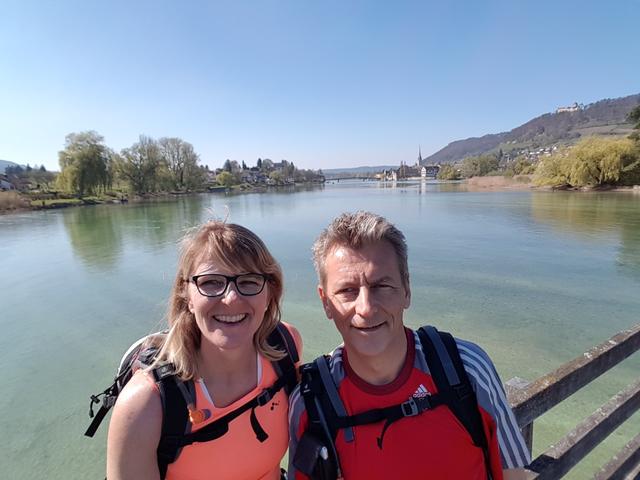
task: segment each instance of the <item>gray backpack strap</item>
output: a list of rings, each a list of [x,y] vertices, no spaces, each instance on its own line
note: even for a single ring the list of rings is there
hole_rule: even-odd
[[[451,358],[436,328],[432,326],[423,327],[435,348],[438,356],[439,357],[446,376],[448,381],[449,385],[457,385],[461,383],[458,374]]]
[[[325,392],[337,416],[342,417],[348,416],[346,410],[338,392],[332,376],[330,372],[328,363],[325,357],[321,356],[315,360]],[[352,426],[344,429],[345,442],[352,442],[354,439],[354,434]]]

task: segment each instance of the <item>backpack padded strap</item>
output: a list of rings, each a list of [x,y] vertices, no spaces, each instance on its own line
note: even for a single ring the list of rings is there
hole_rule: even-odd
[[[426,326],[424,329],[437,353],[439,359],[447,379],[448,385],[458,385],[462,383],[459,377],[451,356],[440,335],[434,326]],[[442,335],[450,335],[443,331]],[[456,354],[455,357],[459,357],[459,354]]]
[[[290,394],[293,389],[297,385],[298,381],[295,365],[299,360],[299,354],[293,337],[291,333],[283,323],[279,322],[274,330],[270,334],[267,340],[270,345],[276,349],[287,353],[284,357],[272,363],[277,376],[285,378],[284,388],[287,394]]]
[[[168,374],[169,370],[166,368],[159,372],[154,369],[154,375],[162,375],[157,381],[161,398],[163,410],[163,415],[161,437],[157,450],[157,457],[159,470],[161,479],[165,478],[168,465],[176,460],[181,449],[179,439],[189,431],[191,424],[188,417],[187,401],[184,397],[177,383],[182,382],[173,375]],[[171,411],[170,415],[164,414]]]
[[[423,327],[418,330],[418,333],[429,369],[439,394],[443,396],[446,404],[468,432],[472,439],[474,445],[482,449],[488,478],[492,478],[490,468],[487,439],[485,435],[484,428],[476,397],[461,359],[455,340],[451,334],[437,331],[434,327]],[[455,385],[448,381],[455,376],[447,373],[447,369],[454,369],[459,382]],[[429,331],[435,332],[440,341],[433,342],[433,332],[430,336]],[[437,344],[443,345],[446,358],[441,357],[442,348],[438,348]]]

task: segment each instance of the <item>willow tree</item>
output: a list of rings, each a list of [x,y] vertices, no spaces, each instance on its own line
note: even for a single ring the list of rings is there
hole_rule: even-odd
[[[627,183],[633,180],[640,171],[640,162],[636,148],[631,140],[624,138],[609,138],[589,137],[579,142],[574,146],[541,160],[535,172],[537,183],[542,185],[559,186],[567,185],[575,187],[592,187],[601,185]]]
[[[78,133],[71,133],[65,137],[65,149],[59,152],[59,163],[61,172],[57,179],[58,188],[74,193],[80,197],[94,193],[99,188],[106,189],[110,182],[109,173],[110,151],[104,144],[104,138],[95,131],[87,131]]]

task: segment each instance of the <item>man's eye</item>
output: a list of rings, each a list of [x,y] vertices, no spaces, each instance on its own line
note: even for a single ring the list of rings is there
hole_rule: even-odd
[[[336,295],[342,298],[349,298],[357,296],[358,292],[358,289],[350,287],[346,287],[348,288],[343,288],[336,291],[335,295]]]

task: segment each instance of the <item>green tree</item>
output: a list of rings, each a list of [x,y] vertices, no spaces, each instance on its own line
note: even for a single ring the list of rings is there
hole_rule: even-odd
[[[284,177],[281,171],[272,171],[269,175],[270,180],[272,180],[275,184],[280,185],[284,183]]]
[[[621,138],[615,139],[590,137],[581,141],[571,148],[541,160],[535,172],[537,184],[555,186],[569,185],[574,187],[597,186],[605,184],[631,184],[640,178],[640,155],[632,140]]]
[[[437,178],[440,180],[456,180],[460,178],[460,175],[458,171],[454,166],[449,164],[446,164],[441,166],[438,172]]]
[[[226,187],[230,187],[234,185],[235,183],[235,177],[230,172],[226,171],[223,171],[217,175],[216,178],[216,182],[220,185]]]
[[[119,158],[116,170],[119,178],[123,179],[128,184],[131,191],[137,194],[142,194],[152,192],[157,190],[161,179],[161,170],[163,162],[157,142],[153,139],[147,136],[141,135],[138,142],[134,143],[130,148],[123,149]]]
[[[627,117],[628,121],[635,124],[634,129],[635,131],[628,137],[635,141],[639,144],[640,149],[640,105],[639,105],[630,111]]]
[[[627,117],[628,121],[635,124],[634,129],[640,130],[640,105],[639,105],[630,111]]]
[[[532,162],[528,161],[525,156],[521,156],[516,158],[515,162],[512,167],[514,175],[526,175],[534,173],[535,169]]]
[[[478,176],[484,176],[491,172],[497,171],[499,164],[498,159],[493,155],[482,155],[484,156],[469,157],[464,160],[462,166],[462,175],[467,178]]]
[[[109,182],[108,173],[108,164],[110,160],[109,151],[104,144],[104,138],[95,131],[87,131],[78,133],[71,133],[65,137],[65,149],[59,152],[59,163],[61,172],[57,179],[58,188],[72,192],[81,197],[86,193],[93,194],[98,187],[106,188]]]
[[[158,145],[161,162],[166,166],[170,188],[178,190],[187,190],[196,188],[202,185],[204,178],[203,173],[198,165],[199,157],[195,151],[193,145],[179,138],[174,137],[170,138],[165,137],[158,140]]]

